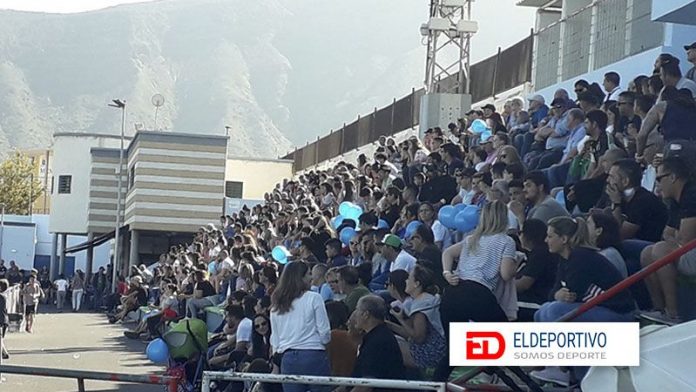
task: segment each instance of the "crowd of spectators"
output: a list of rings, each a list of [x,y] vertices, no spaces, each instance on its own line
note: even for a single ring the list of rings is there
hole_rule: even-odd
[[[598,83],[578,79],[572,93],[559,89],[549,101],[540,95],[509,100],[500,111],[491,104],[469,112],[456,124],[426,130],[423,139],[414,136],[402,141],[381,137],[372,156],[361,154],[356,162],[340,162],[328,169],[309,171],[276,185],[259,206],[247,207],[198,231],[190,244],[174,246],[151,267],[133,267],[128,277],[119,278],[118,293],[99,300],[110,310],[110,322],[117,322],[145,305],[153,309],[127,337],[149,339],[160,335],[166,321],[182,317],[202,318],[215,307],[226,316],[211,340],[207,359],[212,368],[325,376],[446,380],[451,374],[447,346],[450,322],[552,321],[592,299],[630,275],[696,238],[696,185],[693,172],[696,134],[696,84],[693,69],[683,77],[678,58],[662,53],[648,75],[637,76],[626,84],[617,73],[609,72]],[[677,293],[678,275],[696,276],[696,250],[636,286],[591,309],[575,321],[628,321],[640,317],[672,325],[681,322]],[[439,221],[440,210],[447,205],[475,205],[481,213],[476,229],[464,233]],[[555,368],[535,373],[536,378],[567,385],[572,376]],[[338,214],[345,202],[362,211],[354,220]],[[285,391],[319,389],[312,386],[283,385]],[[686,47],[689,60],[696,63],[696,43]]]
[[[264,197],[266,202],[221,218],[219,224],[201,228],[190,245],[172,248],[153,268],[134,268],[121,300],[122,310],[111,317],[114,322],[148,301],[143,285],[158,287],[160,307],[129,336],[157,335],[163,319],[178,317],[203,317],[209,307],[224,309],[225,321],[208,354],[212,366],[293,374],[446,380],[450,374],[448,355],[449,323],[471,321],[553,321],[696,237],[696,185],[693,180],[696,128],[696,82],[682,76],[678,58],[663,53],[657,60],[651,74],[638,76],[623,91],[620,74],[609,72],[600,83],[577,80],[573,94],[558,89],[548,105],[540,94],[507,102],[500,113],[493,104],[470,112],[456,124],[426,130],[424,138],[411,137],[399,143],[393,138],[381,138],[372,157],[362,154],[355,163],[341,161],[326,171],[309,171],[281,183]],[[664,267],[643,283],[584,313],[577,321],[629,321],[638,316],[670,325],[681,322],[676,292],[678,275],[696,276],[696,252],[689,252],[675,265]],[[476,229],[465,234],[440,222],[439,212],[445,205],[476,205],[481,213]],[[564,384],[570,381],[570,375],[548,368],[535,374],[536,378]],[[352,220],[338,214],[345,202],[362,211]],[[696,44],[685,48],[696,62]],[[306,390],[309,386],[283,386],[287,390]]]

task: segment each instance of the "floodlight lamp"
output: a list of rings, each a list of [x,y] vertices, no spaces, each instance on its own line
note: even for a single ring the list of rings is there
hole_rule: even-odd
[[[461,20],[457,23],[456,30],[461,33],[471,34],[475,34],[478,30],[478,24],[476,21],[468,20]]]
[[[428,22],[428,27],[430,30],[437,31],[446,31],[450,30],[451,26],[449,19],[433,17]]]

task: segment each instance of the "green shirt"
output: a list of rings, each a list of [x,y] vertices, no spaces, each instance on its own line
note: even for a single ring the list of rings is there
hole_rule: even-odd
[[[350,313],[351,313],[356,309],[359,299],[365,296],[370,294],[369,289],[364,286],[360,284],[354,288],[346,297],[343,301],[349,309]]]

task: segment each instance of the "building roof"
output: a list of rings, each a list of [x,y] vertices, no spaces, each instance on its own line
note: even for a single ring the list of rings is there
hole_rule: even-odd
[[[531,7],[542,8],[562,8],[563,0],[521,0],[516,4],[519,6]]]

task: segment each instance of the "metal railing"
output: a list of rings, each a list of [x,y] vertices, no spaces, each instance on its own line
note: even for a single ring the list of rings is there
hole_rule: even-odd
[[[179,384],[179,379],[171,376],[152,375],[135,375],[119,373],[114,373],[90,371],[47,368],[6,365],[0,365],[0,374],[4,373],[46,377],[65,378],[77,379],[78,392],[86,392],[84,380],[91,380],[145,384],[166,385],[169,392],[176,392]]]
[[[628,289],[635,284],[667,265],[676,262],[685,254],[696,249],[696,238],[681,247],[632,275],[629,276],[601,294],[559,318],[556,322],[570,322],[591,309],[612,298],[621,292]],[[465,384],[457,388],[450,388],[458,392],[463,391],[471,392],[476,391],[488,391],[495,390],[496,386],[488,384],[472,385],[466,384],[470,380],[485,371],[483,367],[477,367],[469,370],[462,376],[452,382],[452,384]],[[500,390],[510,390],[508,389],[497,389]]]
[[[204,371],[202,379],[202,392],[210,392],[210,383],[213,381],[240,381],[274,383],[302,384],[315,385],[340,386],[361,387],[382,388],[416,390],[428,390],[440,392],[446,392],[446,384],[435,382],[380,379],[360,378],[336,377],[304,376],[296,375],[261,374],[255,373],[220,372]]]

